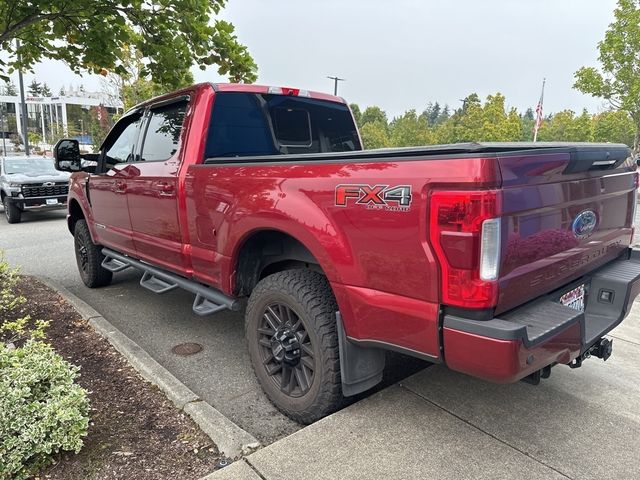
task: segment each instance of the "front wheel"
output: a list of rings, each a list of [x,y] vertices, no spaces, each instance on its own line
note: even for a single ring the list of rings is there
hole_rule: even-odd
[[[20,223],[22,211],[18,207],[15,203],[9,201],[8,197],[3,198],[3,205],[7,222],[11,224]]]
[[[75,253],[78,269],[82,280],[85,285],[90,288],[95,288],[109,285],[112,279],[112,272],[102,267],[101,264],[105,257],[100,250],[100,247],[93,243],[87,224],[85,220],[78,220],[74,228],[74,243]]]
[[[320,273],[309,270],[290,270],[273,274],[260,281],[251,294],[247,308],[245,324],[249,353],[257,377],[263,389],[273,404],[288,417],[303,424],[309,424],[337,410],[343,402],[341,383],[338,341],[335,316],[337,305],[327,279]]]

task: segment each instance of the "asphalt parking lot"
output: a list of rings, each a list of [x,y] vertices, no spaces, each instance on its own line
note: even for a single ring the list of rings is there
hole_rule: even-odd
[[[73,239],[66,227],[64,210],[24,215],[22,223],[10,225],[0,217],[0,247],[12,265],[21,267],[23,273],[48,277],[58,282],[93,307],[118,329],[139,345],[195,393],[266,445],[303,427],[278,412],[263,394],[254,376],[244,341],[243,312],[223,312],[207,317],[200,317],[192,313],[193,296],[183,291],[175,291],[162,295],[156,295],[138,285],[141,275],[132,270],[116,274],[110,287],[92,290],[85,287],[78,276],[73,249]],[[412,358],[390,354],[388,360],[389,367],[384,384],[394,383],[428,365]],[[174,345],[193,341],[203,346],[202,352],[183,358],[171,352]]]

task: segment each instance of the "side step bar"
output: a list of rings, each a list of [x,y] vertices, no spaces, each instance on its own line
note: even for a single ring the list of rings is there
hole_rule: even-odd
[[[166,293],[179,287],[196,295],[192,309],[199,316],[209,315],[227,309],[234,311],[240,310],[240,301],[212,288],[161,269],[106,248],[101,251],[105,256],[102,267],[115,273],[130,267],[143,271],[143,275],[140,281],[140,285],[157,294]]]

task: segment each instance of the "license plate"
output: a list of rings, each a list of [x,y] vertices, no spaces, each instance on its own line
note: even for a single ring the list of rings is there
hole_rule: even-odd
[[[583,312],[585,308],[585,285],[583,284],[561,296],[559,301],[561,304],[578,311]]]
[[[46,204],[49,205],[57,205],[59,203],[58,200],[59,199],[46,199]]]

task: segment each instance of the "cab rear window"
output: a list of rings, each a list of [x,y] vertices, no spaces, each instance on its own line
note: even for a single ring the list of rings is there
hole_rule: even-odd
[[[350,111],[346,105],[322,100],[289,96],[230,92],[222,92],[217,94],[215,99],[206,143],[205,158],[253,156],[353,151],[361,149],[359,138]]]

